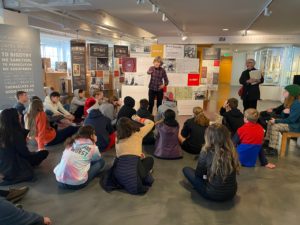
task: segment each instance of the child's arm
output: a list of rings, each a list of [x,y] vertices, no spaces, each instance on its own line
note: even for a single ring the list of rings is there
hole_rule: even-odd
[[[191,130],[190,132],[190,129],[188,125],[188,124],[187,120],[184,124],[183,129],[181,131],[181,136],[184,136],[182,137],[187,138],[190,134]]]
[[[93,146],[92,147],[93,151],[92,149],[92,156],[91,160],[92,162],[97,161],[101,159],[101,154],[97,146],[95,145]]]
[[[138,122],[144,124],[144,126],[140,128],[139,134],[143,137],[144,137],[151,131],[154,126],[154,122],[148,119],[138,117],[137,115],[133,115],[132,118],[133,120]]]
[[[240,144],[240,139],[238,133],[237,133],[233,136],[232,141],[235,146],[236,146]]]

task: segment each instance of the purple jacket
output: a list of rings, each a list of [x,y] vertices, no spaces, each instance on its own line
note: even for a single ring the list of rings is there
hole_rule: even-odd
[[[164,159],[177,159],[182,158],[182,152],[181,147],[179,143],[178,136],[179,130],[179,126],[175,127],[168,126],[164,123],[160,123],[156,125],[156,127],[158,134],[155,145],[155,149],[154,156]]]

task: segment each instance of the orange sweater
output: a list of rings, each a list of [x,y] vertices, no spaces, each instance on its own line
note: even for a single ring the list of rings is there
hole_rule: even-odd
[[[56,136],[56,130],[51,127],[50,126],[48,122],[47,117],[45,112],[41,112],[37,115],[36,120],[36,134],[35,138],[38,144],[38,149],[40,150],[45,149],[45,145],[53,140]]]

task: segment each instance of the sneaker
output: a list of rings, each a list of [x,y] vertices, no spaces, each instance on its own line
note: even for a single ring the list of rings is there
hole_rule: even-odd
[[[8,195],[6,196],[6,200],[11,201],[9,202],[15,203],[22,199],[28,191],[29,189],[29,187],[23,186],[25,187],[17,188],[10,188],[9,191]]]

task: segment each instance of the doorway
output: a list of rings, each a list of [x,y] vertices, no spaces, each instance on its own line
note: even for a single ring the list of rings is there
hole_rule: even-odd
[[[232,68],[232,56],[224,57],[225,56],[221,57],[220,65],[219,78],[219,83],[222,84],[228,84],[228,86],[231,82]]]

